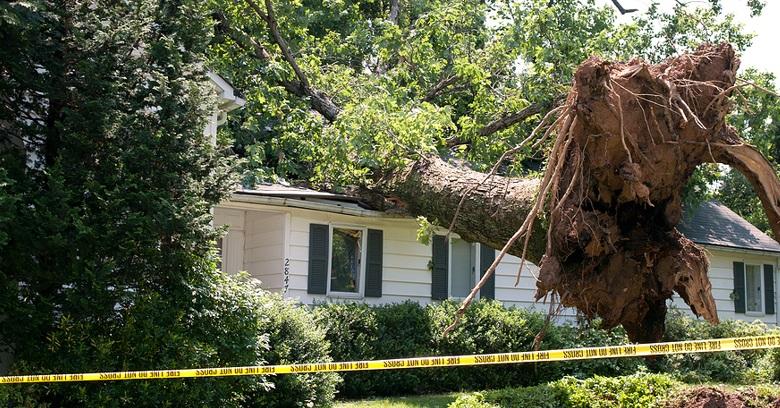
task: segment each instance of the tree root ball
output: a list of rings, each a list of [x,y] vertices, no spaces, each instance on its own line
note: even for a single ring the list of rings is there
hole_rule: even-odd
[[[730,109],[728,97],[734,88],[736,71],[740,63],[730,45],[703,45],[696,51],[653,65],[637,60],[620,63],[591,58],[579,66],[557,130],[557,139],[549,160],[568,163],[550,171],[550,222],[547,248],[540,266],[537,300],[554,291],[564,307],[576,307],[588,317],[600,316],[608,328],[622,323],[632,341],[658,341],[663,335],[667,301],[676,291],[696,314],[713,323],[719,322],[708,276],[708,260],[704,251],[677,231],[675,227],[681,219],[683,187],[700,163],[717,162],[739,165],[734,152],[745,147],[723,120]],[[760,163],[748,165],[757,174],[766,171]],[[777,183],[774,178],[764,184]]]

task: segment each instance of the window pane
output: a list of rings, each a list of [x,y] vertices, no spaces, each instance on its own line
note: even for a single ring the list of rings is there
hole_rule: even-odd
[[[451,284],[451,291],[450,295],[453,297],[466,297],[474,285],[475,279],[473,275],[474,257],[475,253],[472,250],[473,245],[465,241],[453,238],[451,248],[451,272],[450,276]]]
[[[761,270],[759,265],[745,265],[746,283],[746,310],[752,312],[762,312],[762,307],[761,303],[762,295],[762,277]]]
[[[359,290],[359,283],[361,264],[362,246],[362,230],[357,230],[338,228],[333,229],[330,290],[337,292],[350,292],[357,293]]]

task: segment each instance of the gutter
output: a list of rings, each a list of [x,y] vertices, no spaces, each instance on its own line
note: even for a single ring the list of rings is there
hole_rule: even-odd
[[[709,249],[715,250],[738,253],[747,254],[760,255],[774,257],[780,257],[780,251],[776,252],[774,251],[760,250],[745,248],[732,247],[701,243],[695,242],[700,245],[701,245],[706,249],[711,250]]]
[[[362,217],[375,218],[409,219],[409,217],[402,215],[390,214],[380,211],[346,207],[336,204],[330,204],[304,200],[296,198],[288,198],[264,196],[249,194],[235,193],[227,201],[222,203],[227,205],[241,203],[266,205],[301,209],[322,211],[332,213]]]

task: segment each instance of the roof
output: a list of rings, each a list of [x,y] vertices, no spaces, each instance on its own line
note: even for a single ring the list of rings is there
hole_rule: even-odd
[[[699,244],[759,251],[780,253],[780,244],[727,207],[716,201],[703,202],[692,215],[686,214],[678,226],[678,230],[691,240]],[[346,195],[280,184],[262,184],[250,189],[241,189],[235,192],[240,195],[260,196],[299,200],[328,205],[332,207],[374,210],[371,206],[355,197]],[[370,212],[375,215],[382,212]]]
[[[236,191],[235,193],[240,194],[259,196],[274,197],[289,199],[294,199],[335,205],[374,210],[374,209],[356,197],[334,193],[315,190],[303,187],[299,187],[280,184],[260,184],[251,189],[243,188]]]
[[[685,214],[677,229],[691,240],[699,244],[720,246],[725,247],[761,251],[776,252],[780,253],[780,244],[730,209],[717,201],[703,202],[691,215]]]
[[[239,93],[226,79],[211,71],[207,71],[207,75],[217,89],[221,100],[220,104],[220,108],[226,111],[231,111],[245,105],[246,100],[241,97]]]

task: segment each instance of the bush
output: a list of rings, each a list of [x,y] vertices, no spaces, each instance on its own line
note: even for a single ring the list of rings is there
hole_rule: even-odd
[[[582,321],[576,326],[566,325],[557,327],[556,332],[563,339],[558,342],[566,348],[595,347],[621,345],[629,344],[630,342],[622,326],[609,330],[602,329],[600,318],[592,321]],[[561,364],[560,375],[566,375],[581,379],[588,378],[594,375],[611,376],[628,375],[645,369],[645,360],[641,358],[622,358],[606,358],[566,362]]]
[[[27,356],[18,356],[12,367],[13,372],[22,374],[54,372],[61,373],[210,367],[263,364],[269,340],[263,335],[257,313],[262,295],[247,280],[235,280],[215,271],[208,281],[198,285],[187,285],[179,289],[188,291],[188,305],[177,302],[182,296],[167,296],[155,291],[130,291],[125,304],[116,306],[115,318],[109,321],[77,320],[62,316],[57,327],[45,341],[45,353],[34,359]],[[270,389],[271,385],[267,378],[235,377],[193,379],[50,384],[38,385],[14,385],[40,404],[48,403],[54,406],[103,406],[156,405],[160,406],[214,404],[225,406],[242,406],[250,392]]]
[[[331,362],[330,345],[325,336],[325,331],[318,326],[310,310],[305,306],[288,299],[283,299],[281,295],[264,292],[258,310],[260,325],[263,333],[267,333],[270,348],[263,356],[269,365],[300,363]],[[256,390],[250,399],[253,406],[266,407],[318,407],[331,405],[336,391],[336,386],[342,381],[337,373],[324,373],[296,374],[279,375],[268,379],[273,382],[273,391]]]
[[[448,407],[452,408],[481,407],[479,408],[504,407],[576,408],[604,408],[617,406],[632,407],[655,407],[681,384],[667,375],[642,373],[634,375],[614,378],[598,376],[585,380],[568,377],[546,384],[529,387],[507,389],[468,394],[460,397]]]
[[[60,326],[47,340],[50,353],[35,361],[16,360],[13,369],[16,373],[113,371],[236,366],[322,361],[327,361],[329,345],[305,308],[262,290],[254,283],[242,277],[236,279],[215,271],[209,280],[201,286],[191,286],[190,305],[171,304],[171,300],[158,293],[137,292],[132,303],[117,312],[117,320],[99,327],[93,322],[62,318]],[[332,402],[339,377],[332,373],[268,377],[257,376],[116,382],[31,385],[7,385],[4,392],[0,387],[0,402],[25,406],[190,406],[327,406]]]
[[[437,355],[454,355],[495,353],[531,350],[535,336],[543,327],[544,319],[541,314],[521,309],[503,307],[499,301],[477,301],[467,310],[458,326],[447,336],[443,335],[444,329],[451,324],[459,303],[448,301],[427,307],[431,317],[434,346]],[[488,366],[443,368],[433,376],[439,380],[438,387],[443,390],[496,388],[514,385],[529,385],[555,378],[559,363],[545,363],[543,364],[517,364]],[[550,326],[543,344],[543,349],[558,348],[563,344],[556,327]]]
[[[451,323],[459,304],[450,300],[440,303],[422,306],[415,302],[378,306],[353,303],[320,305],[315,308],[318,322],[326,331],[326,335],[332,346],[332,355],[335,361],[362,360],[423,356],[475,354],[523,351],[531,350],[534,338],[544,325],[544,316],[539,313],[521,309],[503,307],[498,301],[477,301],[469,308],[458,326],[447,336],[443,336],[444,329]],[[640,359],[609,359],[577,362],[460,367],[393,370],[343,373],[344,382],[339,392],[345,397],[364,397],[372,395],[390,395],[478,389],[537,384],[557,379],[565,375],[588,377],[595,374],[614,375],[618,373],[631,373],[643,365]],[[625,344],[627,340],[622,330],[605,331],[588,324],[581,328],[551,325],[542,344],[542,349],[551,349],[610,344]]]
[[[659,357],[651,365],[654,371],[677,372],[681,379],[688,382],[714,381],[740,383],[766,381],[771,376],[769,360],[776,351],[760,350],[718,352],[714,353],[691,353],[671,355]],[[736,320],[723,322],[713,325],[705,321],[692,318],[677,309],[671,309],[666,320],[666,331],[663,341],[676,341],[721,338],[769,335],[769,329],[764,323],[757,321],[752,323]]]
[[[431,347],[430,332],[431,328],[424,308],[415,302],[408,301],[400,304],[376,306],[355,303],[337,304],[324,304],[315,308],[315,314],[320,325],[325,329],[327,338],[332,344],[331,355],[335,361],[366,360],[433,355],[434,351]],[[427,380],[432,373],[419,370],[388,370],[381,371],[343,372],[344,383],[340,390],[341,395],[345,397],[363,397],[373,395],[388,395],[422,393],[431,391]]]
[[[466,312],[459,325],[447,336],[443,336],[444,329],[451,323],[459,304],[451,300],[425,306],[412,302],[374,307],[363,304],[324,304],[315,308],[318,322],[326,331],[326,337],[333,344],[332,355],[337,361],[378,359],[421,356],[433,356],[531,351],[534,338],[544,325],[544,315],[529,310],[503,307],[498,301],[476,301]],[[681,380],[696,381],[758,382],[780,377],[780,351],[757,350],[753,351],[684,354],[659,357],[652,360],[640,358],[611,358],[577,361],[395,370],[344,373],[344,382],[339,392],[345,397],[409,394],[536,385],[568,376],[583,379],[595,376],[616,376],[632,374],[646,370],[675,373]],[[610,330],[601,329],[599,320],[571,325],[552,325],[547,328],[541,349],[553,349],[630,344],[623,328]],[[729,321],[714,326],[672,310],[667,320],[666,341],[763,335],[769,330],[764,324]]]

